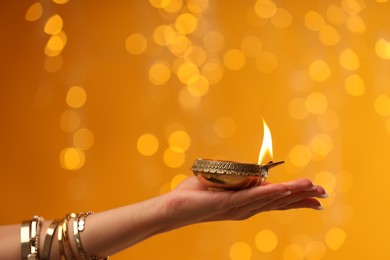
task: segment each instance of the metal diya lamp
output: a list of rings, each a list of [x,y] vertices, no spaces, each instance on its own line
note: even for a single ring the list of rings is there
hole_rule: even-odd
[[[218,160],[200,159],[196,159],[193,164],[192,170],[200,182],[212,190],[229,189],[233,189],[238,190],[261,185],[267,179],[269,170],[274,167],[283,163],[285,161],[273,162],[271,161],[265,165],[242,163],[231,161]]]

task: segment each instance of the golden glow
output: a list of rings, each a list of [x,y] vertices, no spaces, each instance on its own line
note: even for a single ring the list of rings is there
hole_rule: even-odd
[[[84,166],[85,161],[85,157],[84,152],[79,149],[74,147],[70,147],[62,150],[60,154],[60,162],[62,167],[67,170],[77,170]]]
[[[63,64],[63,59],[61,55],[56,55],[58,56],[50,57],[46,57],[44,65],[44,68],[47,72],[54,73],[58,71],[62,68]]]
[[[193,13],[198,14],[203,12],[206,11],[209,5],[209,0],[187,0],[187,8]]]
[[[177,174],[179,175],[175,175],[172,179],[170,183],[170,189],[172,190],[176,188],[179,184],[189,177],[190,176],[188,176],[184,174]]]
[[[333,26],[329,25],[324,25],[319,32],[319,38],[320,40],[324,45],[333,46],[339,43],[341,39],[340,35],[336,29]]]
[[[310,30],[314,31],[318,31],[322,29],[326,24],[326,23],[323,17],[319,13],[312,10],[305,14],[304,20],[306,27]]]
[[[240,241],[235,243],[230,247],[229,253],[230,257],[231,260],[248,260],[252,259],[252,249],[249,245],[249,244],[243,241]]]
[[[186,132],[181,130],[177,130],[170,134],[168,138],[168,143],[170,147],[176,147],[182,151],[184,152],[188,150],[191,144],[191,139],[190,135]]]
[[[334,250],[338,250],[345,242],[347,236],[345,231],[342,229],[338,227],[333,227],[335,228],[331,228],[326,234],[325,240],[326,244],[330,249]]]
[[[87,94],[84,88],[79,86],[72,86],[68,91],[66,97],[66,102],[68,105],[69,106],[73,108],[79,108],[83,106],[86,102],[87,98]]]
[[[65,4],[69,2],[71,0],[52,0],[54,3],[59,4]]]
[[[190,79],[188,84],[187,85],[188,92],[192,95],[196,97],[201,97],[205,95],[206,95],[209,90],[209,82],[207,78],[202,75],[198,76],[194,76],[194,79]]]
[[[378,56],[382,59],[386,60],[390,59],[390,45],[389,41],[388,41],[383,38],[381,38],[377,40],[375,46],[375,51]]]
[[[214,52],[216,52],[221,51],[225,44],[225,38],[223,34],[221,32],[217,31],[211,31],[206,34],[203,39],[203,46],[204,46],[206,50]]]
[[[220,65],[216,63],[212,62],[210,62],[203,65],[201,71],[202,75],[203,75],[207,78],[209,83],[212,84],[218,84],[221,80],[223,76],[224,72]]]
[[[345,84],[345,88],[346,92],[352,96],[362,96],[365,92],[365,88],[366,88],[364,83],[360,76],[356,74],[352,75],[351,75],[346,79]]]
[[[149,70],[149,79],[153,84],[158,85],[163,85],[170,79],[171,75],[171,69],[168,63],[163,61],[158,61],[153,64]]]
[[[289,11],[281,8],[277,8],[275,14],[271,17],[271,21],[274,26],[278,28],[286,28],[291,25],[292,21],[293,21],[293,17]]]
[[[39,19],[42,15],[42,6],[39,2],[35,2],[37,3],[32,4],[28,9],[25,15],[25,20],[30,21],[35,21]]]
[[[133,34],[127,37],[125,44],[125,46],[127,50],[130,54],[137,55],[142,54],[145,50],[147,46],[147,41],[145,37],[142,34],[136,33]]]
[[[283,254],[283,260],[304,260],[305,258],[305,251],[303,247],[297,244],[290,244],[284,249]]]
[[[164,162],[168,167],[173,168],[178,168],[182,166],[185,163],[186,157],[185,153],[180,149],[174,146],[171,146],[164,151],[163,158]]]
[[[263,122],[263,139],[261,147],[259,154],[258,160],[258,164],[266,163],[264,161],[266,155],[269,156],[272,161],[273,155],[272,138],[270,130],[268,126],[265,121],[264,119]]]
[[[273,251],[276,247],[278,243],[278,239],[277,236],[274,231],[266,229],[261,231],[256,235],[255,240],[255,244],[258,250],[262,252],[268,253]]]
[[[302,168],[309,164],[312,158],[312,154],[310,149],[306,146],[301,144],[298,144],[291,148],[290,152],[289,153],[289,161],[296,167],[300,167]]]
[[[327,250],[326,246],[320,241],[310,241],[305,247],[305,253],[306,259],[319,259],[323,259],[324,256]]]
[[[154,155],[157,151],[159,147],[159,142],[156,136],[152,134],[148,133],[145,133],[138,138],[137,143],[137,149],[140,154],[144,156],[150,156]]]
[[[325,95],[321,93],[317,92],[314,92],[310,94],[309,95],[306,99],[305,104],[306,104],[306,108],[310,113],[315,114],[321,114],[325,112],[328,106],[328,101]]]
[[[345,69],[350,71],[357,70],[360,66],[360,62],[358,56],[354,51],[350,49],[346,49],[340,54],[339,61],[341,66]]]
[[[261,18],[271,18],[275,13],[277,9],[277,7],[275,3],[273,1],[269,0],[257,0],[255,4],[255,11],[257,15]]]
[[[327,8],[326,15],[328,20],[335,25],[340,25],[346,22],[346,16],[342,9],[338,6],[333,4]]]
[[[330,136],[325,134],[316,134],[310,141],[309,145],[312,151],[313,159],[314,160],[320,160],[325,158],[332,150],[333,146],[333,142]]]
[[[292,100],[291,100],[288,107],[288,111],[291,117],[295,119],[300,120],[304,119],[307,117],[309,113],[306,107],[306,103],[305,99],[301,98],[296,98]]]
[[[91,148],[93,146],[94,142],[94,136],[93,132],[89,129],[85,128],[80,128],[82,129],[78,129],[73,135],[73,142],[74,146],[82,150],[87,150]]]
[[[317,82],[322,82],[326,81],[330,77],[331,73],[330,67],[329,66],[324,60],[320,59],[318,59],[311,63],[308,70],[310,78]]]
[[[81,121],[81,119],[79,115],[76,111],[72,110],[67,110],[63,112],[61,117],[60,120],[60,127],[63,131],[68,132],[72,132],[76,130],[80,125]]]
[[[194,82],[199,76],[199,68],[194,63],[190,62],[186,62],[179,66],[177,73],[177,75],[180,81],[185,84],[189,84]]]
[[[53,35],[57,34],[62,31],[63,25],[63,21],[61,17],[57,14],[52,16],[46,21],[44,28],[45,33],[50,34],[48,35]]]
[[[242,68],[245,64],[246,60],[244,55],[240,50],[236,49],[230,49],[224,54],[223,59],[224,63],[226,67],[232,70],[238,70]]]
[[[388,95],[384,94],[382,94],[377,97],[374,102],[374,106],[375,110],[379,115],[384,116],[390,116],[390,98]]]
[[[179,33],[180,33],[185,35],[194,32],[197,27],[197,20],[195,16],[191,14],[187,13],[182,13],[184,14],[180,14],[176,19],[175,23],[175,27]]]

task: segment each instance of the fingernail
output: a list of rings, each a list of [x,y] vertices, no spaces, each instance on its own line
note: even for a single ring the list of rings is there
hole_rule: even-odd
[[[284,192],[278,193],[278,195],[282,196],[286,196],[291,194],[291,191],[286,191]]]
[[[323,207],[321,206],[314,206],[313,209],[318,210],[323,210]]]
[[[330,194],[324,193],[326,194],[320,194],[315,197],[322,198],[326,198],[330,197]]]
[[[312,191],[317,189],[317,186],[315,185],[313,186],[312,186],[308,188],[302,189],[305,191]]]

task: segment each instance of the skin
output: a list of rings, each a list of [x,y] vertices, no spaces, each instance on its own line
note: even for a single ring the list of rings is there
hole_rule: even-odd
[[[88,217],[85,230],[80,235],[85,252],[89,255],[103,256],[112,255],[152,236],[188,225],[205,222],[229,220],[244,220],[262,212],[277,210],[285,210],[307,208],[319,210],[322,208],[318,198],[327,198],[326,191],[320,186],[316,186],[310,179],[300,179],[282,183],[266,183],[258,187],[236,191],[210,191],[193,176],[188,178],[172,191],[166,194],[144,201],[94,214]],[[21,259],[20,240],[20,225],[0,226],[0,259]],[[59,259],[57,239],[54,239],[52,245],[50,259]],[[43,242],[47,228],[51,221],[44,221],[41,233],[41,246]],[[69,235],[73,250],[77,254],[77,248],[74,242],[73,235]],[[68,229],[72,230],[74,221],[70,220]]]

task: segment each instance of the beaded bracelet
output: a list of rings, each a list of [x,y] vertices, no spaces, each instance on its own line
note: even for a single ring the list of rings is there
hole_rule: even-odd
[[[21,239],[22,259],[24,260],[28,260],[39,259],[39,251],[40,233],[41,225],[42,227],[43,218],[36,216],[35,215],[31,221],[23,221],[21,225]]]

